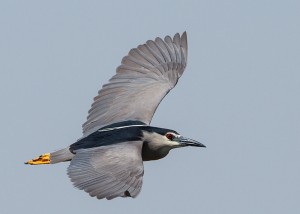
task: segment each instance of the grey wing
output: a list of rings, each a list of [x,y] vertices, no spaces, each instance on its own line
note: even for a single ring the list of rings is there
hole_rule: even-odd
[[[155,41],[150,40],[143,44],[133,49],[123,58],[122,63],[117,69],[117,74],[110,79],[109,83],[104,85],[95,98],[88,115],[87,120],[83,125],[83,135],[84,137],[102,127],[113,123],[131,120],[137,120],[149,125],[157,107],[166,94],[174,87],[185,69],[187,62],[187,36],[185,31],[181,36],[177,33],[173,38],[166,36],[163,41],[161,38],[156,38]]]
[[[75,156],[72,160],[68,169],[68,174],[75,187],[85,191],[91,196],[99,199],[106,198],[110,200],[116,197],[136,197],[140,192],[142,185],[142,180],[144,172],[141,154],[142,146],[142,141],[132,141],[118,144],[93,148],[77,150]]]

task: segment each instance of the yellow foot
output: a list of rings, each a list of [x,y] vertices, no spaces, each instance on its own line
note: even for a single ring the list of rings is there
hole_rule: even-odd
[[[46,164],[50,164],[50,153],[46,153],[46,154],[41,155],[38,157],[34,159],[30,160],[24,163],[26,164],[35,165]]]

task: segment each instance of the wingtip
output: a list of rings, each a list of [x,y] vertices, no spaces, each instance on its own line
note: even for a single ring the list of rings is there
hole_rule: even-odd
[[[185,30],[181,36],[181,45],[185,47],[187,47],[187,33]]]

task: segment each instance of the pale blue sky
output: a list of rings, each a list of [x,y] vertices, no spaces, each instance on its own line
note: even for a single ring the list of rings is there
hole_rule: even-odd
[[[258,214],[273,213],[300,213],[300,62],[300,1],[273,1],[269,0],[253,1],[170,1],[15,1],[0,1],[0,45],[1,141],[1,174],[0,213],[145,213],[191,213],[227,214],[253,213]],[[66,175],[67,164],[34,167],[23,165],[24,161],[37,155],[65,147],[81,137],[81,125],[85,120],[90,105],[99,88],[113,75],[122,58],[132,48],[158,36],[172,35],[187,30],[189,45],[188,67],[177,86],[160,105],[151,125],[173,129],[185,136],[198,140],[207,145],[207,149],[189,148],[175,150],[165,159],[145,164],[144,184],[140,195],[135,199],[97,200],[74,188]]]

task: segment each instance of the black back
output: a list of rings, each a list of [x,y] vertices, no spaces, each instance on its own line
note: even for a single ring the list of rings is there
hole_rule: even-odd
[[[98,130],[84,138],[80,139],[73,144],[69,148],[72,153],[79,149],[84,149],[103,146],[124,142],[141,140],[142,136],[142,131],[155,132],[163,135],[169,132],[178,133],[173,130],[149,126],[139,121],[124,121],[126,122],[121,122],[110,125],[102,128]]]

